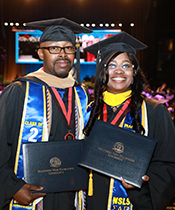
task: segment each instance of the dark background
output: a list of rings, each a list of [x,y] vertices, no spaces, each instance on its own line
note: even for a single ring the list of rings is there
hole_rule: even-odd
[[[145,72],[150,83],[153,88],[166,81],[171,86],[175,86],[175,53],[173,45],[175,38],[175,0],[96,0],[0,0],[0,48],[1,52],[0,69],[0,75],[3,75],[4,80],[10,81],[22,74],[21,69],[22,67],[25,73],[25,67],[15,63],[14,53],[15,51],[15,34],[10,26],[5,27],[3,24],[5,21],[10,22],[20,22],[20,29],[23,23],[31,21],[61,17],[65,17],[79,23],[94,23],[97,25],[95,29],[99,29],[98,25],[101,23],[114,23],[117,25],[120,21],[123,25],[120,29],[125,31],[148,45],[148,49],[137,54],[141,66]],[[132,21],[136,25],[133,27],[129,26]],[[100,29],[106,29],[104,26]]]

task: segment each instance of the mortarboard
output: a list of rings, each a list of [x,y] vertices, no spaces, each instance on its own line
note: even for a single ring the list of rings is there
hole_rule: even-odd
[[[101,57],[103,57],[108,54],[114,52],[118,51],[119,52],[130,52],[136,54],[136,51],[145,49],[148,46],[138,40],[127,33],[123,31],[117,34],[96,43],[90,46],[85,48],[84,50],[88,51],[88,52],[97,56],[100,50]]]
[[[43,31],[43,32],[40,38],[40,43],[42,43],[48,41],[70,41],[72,44],[77,47],[77,51],[76,53],[77,61],[75,68],[77,69],[79,83],[81,82],[80,79],[80,58],[79,45],[78,48],[76,45],[76,38],[75,34],[86,33],[90,33],[93,31],[88,28],[81,26],[77,23],[72,21],[65,18],[58,18],[54,19],[45,20],[30,22],[26,23],[26,26]]]
[[[65,18],[57,18],[55,19],[51,19],[38,21],[30,22],[26,23],[26,26],[43,31],[43,32],[40,39],[40,43],[47,41],[70,41],[75,47],[76,41],[76,39],[75,34],[86,33],[90,33],[93,31],[85,27],[81,26],[77,23],[72,21]]]

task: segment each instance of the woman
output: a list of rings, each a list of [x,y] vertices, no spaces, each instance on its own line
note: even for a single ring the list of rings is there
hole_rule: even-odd
[[[145,49],[147,46],[125,32],[122,32],[114,36],[104,40],[85,49],[87,51],[93,54],[99,55],[99,49],[101,54],[101,61],[97,67],[94,95],[95,95],[95,100],[92,106],[90,118],[84,130],[85,135],[89,135],[90,132],[96,119],[104,120],[108,123],[112,122],[122,108],[124,104],[128,103],[126,110],[122,111],[122,115],[117,122],[116,125],[135,132],[155,138],[158,142],[148,169],[147,174],[149,177],[149,181],[143,184],[141,189],[135,188],[127,184],[123,179],[121,183],[119,181],[115,181],[115,191],[119,191],[119,195],[117,199],[109,199],[111,186],[110,178],[99,173],[93,172],[93,185],[94,191],[93,196],[87,196],[87,210],[106,210],[119,209],[152,210],[165,210],[167,206],[173,197],[175,190],[175,132],[173,123],[170,114],[165,106],[147,98],[141,94],[146,85],[146,80],[140,68],[137,60],[135,56],[137,50]],[[129,204],[127,196],[132,204],[132,205]]]

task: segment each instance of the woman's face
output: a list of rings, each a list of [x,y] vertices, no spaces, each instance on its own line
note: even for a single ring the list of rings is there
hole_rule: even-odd
[[[109,78],[107,85],[107,91],[116,94],[121,93],[127,91],[131,89],[131,85],[133,78],[133,67],[131,62],[128,57],[126,53],[121,53],[111,61],[110,62],[108,66]]]

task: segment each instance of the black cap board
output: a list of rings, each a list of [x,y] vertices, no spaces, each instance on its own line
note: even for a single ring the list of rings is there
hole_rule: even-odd
[[[76,38],[75,34],[87,33],[91,33],[93,31],[88,28],[81,26],[77,23],[63,17],[63,18],[50,19],[46,20],[37,21],[31,22],[26,23],[26,26],[29,27],[43,31],[43,32],[40,38],[40,43],[42,43],[48,41],[70,41],[73,45],[77,47],[76,44]],[[75,68],[76,68],[79,82],[81,82],[80,79],[80,58],[79,53],[80,55],[79,48],[78,48],[76,53],[77,61]]]
[[[138,40],[127,33],[123,31],[117,34],[96,43],[84,49],[85,50],[90,53],[95,55],[96,57],[100,50],[101,56],[102,57],[108,54],[116,51],[121,52],[130,52],[136,54],[137,51],[140,50],[147,48],[147,45],[146,45]]]
[[[26,23],[26,26],[29,27],[43,31],[43,32],[40,39],[40,43],[48,41],[68,41],[72,42],[73,46],[74,44],[75,46],[76,40],[75,34],[86,33],[90,33],[93,31],[88,28],[79,25],[79,24],[65,18],[58,18],[54,19],[51,19],[38,21],[30,22]]]

